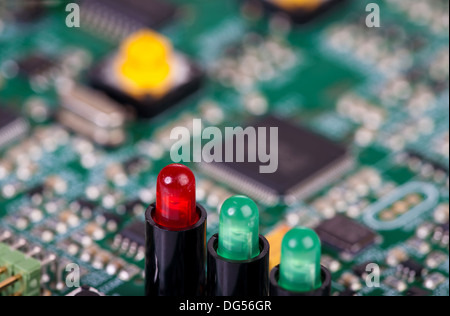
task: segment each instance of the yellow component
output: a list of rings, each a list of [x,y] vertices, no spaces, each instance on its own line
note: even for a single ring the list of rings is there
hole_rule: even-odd
[[[115,61],[115,68],[121,87],[130,94],[136,97],[142,97],[146,95],[151,95],[152,97],[159,98],[165,95],[171,89],[173,80],[171,64],[173,59],[173,52],[171,43],[167,38],[154,31],[145,29],[135,33],[125,40],[120,49]]]
[[[270,245],[270,253],[269,266],[270,272],[276,265],[280,264],[281,256],[281,249],[282,241],[287,232],[293,228],[285,224],[281,224],[265,236],[268,241]]]
[[[311,11],[315,10],[323,4],[324,0],[270,0],[274,3],[280,7],[287,10],[298,9],[303,9]]]

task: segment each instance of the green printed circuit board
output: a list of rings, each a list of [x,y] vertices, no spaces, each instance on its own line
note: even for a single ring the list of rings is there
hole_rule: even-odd
[[[156,178],[161,169],[172,162],[171,149],[176,141],[170,136],[176,126],[193,130],[199,118],[203,127],[279,127],[278,171],[262,175],[253,164],[208,163],[193,158],[187,163],[197,178],[197,199],[208,211],[208,238],[218,232],[219,207],[231,195],[244,194],[254,199],[260,209],[261,231],[271,243],[271,268],[279,263],[281,238],[291,227],[304,226],[315,229],[322,241],[322,263],[333,275],[333,296],[449,296],[449,2],[445,0],[320,0],[298,1],[301,9],[292,10],[291,1],[273,0],[90,0],[78,1],[80,26],[67,8],[68,1],[0,1],[0,266],[20,272],[21,280],[0,295],[64,296],[74,291],[66,283],[77,266],[83,283],[106,295],[144,295],[145,230],[144,211],[155,199]],[[120,60],[135,56],[141,35],[164,44],[159,49],[141,54],[169,54],[178,72],[172,86],[152,87],[155,98],[142,97],[139,89],[118,77],[134,68]],[[376,264],[380,271],[380,284],[367,284],[368,264]],[[204,145],[207,141],[194,132],[192,138]],[[365,10],[373,2],[380,11]],[[9,276],[0,272],[0,282]],[[374,16],[379,12],[379,26]]]

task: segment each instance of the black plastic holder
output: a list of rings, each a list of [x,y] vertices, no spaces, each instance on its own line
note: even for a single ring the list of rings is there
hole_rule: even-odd
[[[218,242],[218,235],[216,234],[208,241],[208,255],[207,292],[209,296],[247,296],[251,297],[262,296],[268,296],[269,292],[269,253],[270,247],[266,238],[261,235],[259,236],[260,254],[256,257],[250,260],[242,261],[238,261],[228,260],[219,256],[217,252]]]
[[[270,295],[273,296],[318,296],[320,297],[331,296],[331,292],[332,278],[331,273],[325,267],[321,266],[321,273],[322,283],[321,287],[315,290],[308,292],[294,292],[284,289],[278,284],[280,270],[279,265],[272,269],[270,276]]]
[[[170,230],[164,227],[157,225],[153,219],[153,214],[156,208],[154,203],[148,207],[146,214],[146,237],[145,288],[146,296],[181,296],[186,297],[201,296],[205,295],[206,285],[206,233],[207,213],[203,207],[197,204],[197,211],[199,215],[199,221],[193,226],[183,230]]]

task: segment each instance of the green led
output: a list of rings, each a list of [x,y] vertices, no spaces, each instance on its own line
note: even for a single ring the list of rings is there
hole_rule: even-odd
[[[218,248],[217,252],[222,257],[230,260],[243,261],[257,257],[260,253],[259,244],[259,211],[257,206],[254,201],[245,196],[233,196],[225,201],[222,206],[220,216],[219,225]]]
[[[302,227],[293,229],[288,232],[283,239],[282,244],[280,269],[279,284],[284,289],[295,292],[307,292],[318,289],[322,285],[321,276],[321,243],[319,238],[315,232],[311,229]]]

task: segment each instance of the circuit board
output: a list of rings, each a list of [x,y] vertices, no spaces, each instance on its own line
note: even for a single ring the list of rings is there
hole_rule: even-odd
[[[280,130],[280,166],[285,178],[276,173],[262,178],[250,168],[189,162],[197,180],[197,200],[208,210],[208,238],[218,232],[219,208],[227,197],[242,193],[254,198],[260,210],[261,229],[271,244],[271,268],[279,263],[281,238],[294,225],[315,228],[323,243],[322,263],[333,273],[333,296],[449,296],[449,91],[448,0],[335,1],[304,24],[289,18],[289,12],[266,7],[265,1],[213,0],[172,0],[148,1],[158,9],[148,25],[169,39],[188,73],[170,100],[175,104],[157,103],[155,113],[146,112],[142,103],[126,102],[108,82],[107,67],[127,36],[142,26],[142,15],[133,15],[140,1],[130,1],[130,11],[121,10],[120,1],[81,1],[80,27],[67,27],[66,1],[56,1],[50,6],[40,2],[0,0],[0,242],[36,259],[41,266],[40,290],[29,295],[65,296],[74,290],[66,286],[67,264],[75,263],[81,268],[81,282],[111,296],[144,295],[144,262],[145,258],[144,211],[155,199],[156,176],[163,167],[171,163],[172,129],[178,126],[192,128],[193,120],[201,117],[204,126],[215,126],[222,130],[230,126],[277,126]],[[107,127],[93,119],[75,120],[73,100],[95,99],[92,104],[114,104],[123,119]],[[381,14],[380,27],[368,27],[366,6],[371,2],[378,4]],[[380,285],[368,287],[366,281],[368,263],[377,263],[381,272]],[[305,154],[306,173],[293,162]],[[124,25],[115,15],[128,14]],[[316,146],[305,145],[310,138],[316,139]],[[109,96],[94,94],[101,90]]]

